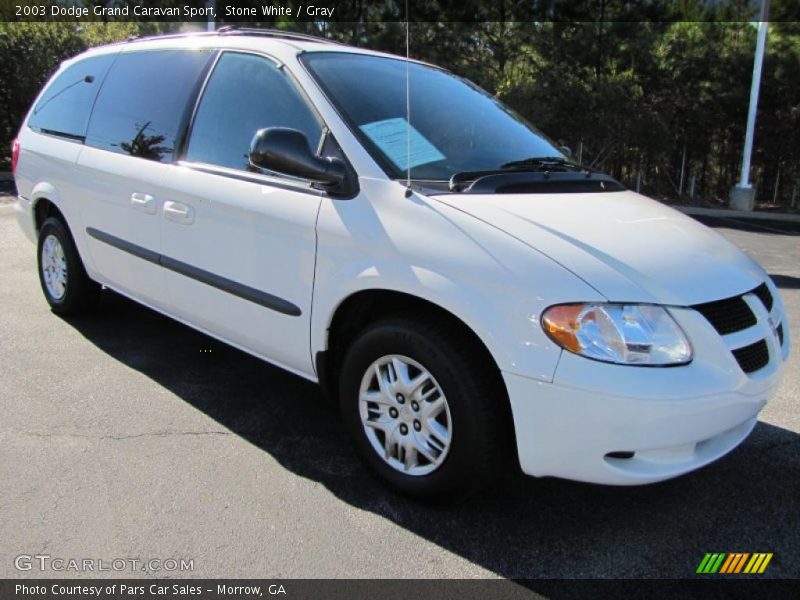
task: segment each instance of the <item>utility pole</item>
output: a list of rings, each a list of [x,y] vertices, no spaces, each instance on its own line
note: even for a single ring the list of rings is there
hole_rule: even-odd
[[[209,13],[207,25],[207,31],[216,31],[216,25],[215,18],[211,11],[215,10],[215,0],[206,0],[206,8],[209,9]]]
[[[779,189],[781,169],[779,164],[778,166],[775,183],[773,193],[773,205],[778,203],[777,202]]]
[[[745,140],[743,152],[741,172],[739,183],[732,189],[730,199],[730,207],[734,209],[752,211],[754,203],[755,191],[752,187],[749,180],[754,130],[764,52],[768,27],[769,7],[769,0],[761,0],[761,5],[755,54]]]

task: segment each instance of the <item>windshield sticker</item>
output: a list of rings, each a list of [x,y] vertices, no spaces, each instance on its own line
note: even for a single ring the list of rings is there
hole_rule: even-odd
[[[433,144],[403,118],[392,118],[363,125],[359,127],[399,169],[404,170],[409,167],[407,144],[410,132],[411,158],[411,167],[415,167],[444,159],[445,157]]]

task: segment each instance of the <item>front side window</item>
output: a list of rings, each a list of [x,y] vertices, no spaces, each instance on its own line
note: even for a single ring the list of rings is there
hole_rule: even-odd
[[[195,117],[185,160],[211,164],[239,170],[249,170],[249,150],[252,139],[259,129],[270,127],[283,127],[296,129],[305,134],[312,149],[316,149],[322,132],[320,124],[304,99],[287,74],[272,61],[256,55],[231,52],[224,52],[209,79]]]
[[[188,114],[190,100],[202,80],[202,74],[213,55],[213,50],[164,50],[121,53],[108,74],[98,96],[86,136],[86,145],[156,161],[170,161],[176,146],[181,126]]]
[[[99,89],[117,54],[105,54],[99,56],[89,57],[69,66],[60,73],[41,97],[32,111],[28,121],[28,127],[41,132],[81,140],[85,137],[90,114]]]
[[[408,64],[410,99],[410,127],[406,115],[406,64],[404,60],[363,54],[332,52],[303,53],[301,60],[351,126],[365,147],[393,178],[404,178],[410,165],[412,178],[422,180],[446,180],[458,172],[497,169],[510,162],[536,157],[562,157],[561,153],[550,140],[492,96],[469,83],[442,70],[415,63]],[[408,147],[410,142],[411,151],[409,165]]]

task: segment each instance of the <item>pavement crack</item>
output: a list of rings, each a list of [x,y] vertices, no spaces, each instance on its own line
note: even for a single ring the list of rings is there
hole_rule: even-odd
[[[168,431],[149,432],[145,432],[137,434],[109,435],[100,436],[96,439],[124,440],[148,437],[160,437],[183,436],[195,436],[218,435],[231,435],[231,432],[227,431]]]
[[[217,430],[202,430],[198,431],[190,430],[164,430],[129,434],[109,434],[95,435],[76,433],[41,432],[31,431],[20,431],[14,432],[19,435],[46,439],[53,438],[74,438],[78,439],[103,440],[121,441],[140,438],[192,436],[222,436],[233,435],[231,431]]]

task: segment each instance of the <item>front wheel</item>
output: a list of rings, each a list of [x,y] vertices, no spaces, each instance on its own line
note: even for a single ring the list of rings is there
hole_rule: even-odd
[[[41,286],[46,299],[54,312],[61,314],[73,314],[86,311],[95,305],[100,289],[99,285],[88,277],[69,231],[62,221],[53,217],[45,219],[39,232],[38,251],[38,269]]]
[[[389,319],[373,324],[353,342],[343,361],[340,395],[343,418],[359,452],[370,467],[395,490],[421,499],[442,501],[458,499],[484,486],[496,472],[502,449],[508,447],[508,433],[503,426],[507,401],[483,355],[475,347],[472,341],[440,322],[423,318]]]

